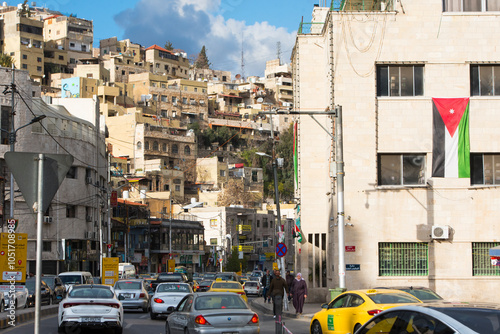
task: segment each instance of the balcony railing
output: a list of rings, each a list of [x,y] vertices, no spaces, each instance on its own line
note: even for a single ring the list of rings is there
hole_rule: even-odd
[[[331,4],[331,10],[334,11],[387,11],[391,9],[393,5],[393,0],[333,0]]]
[[[298,30],[298,34],[320,34],[323,28],[324,22],[301,22]]]

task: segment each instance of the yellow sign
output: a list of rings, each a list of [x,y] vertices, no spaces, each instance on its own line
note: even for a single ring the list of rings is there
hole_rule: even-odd
[[[266,259],[273,260],[275,257],[275,253],[273,252],[267,252],[265,253]]]
[[[169,259],[168,262],[168,268],[167,272],[174,272],[175,270],[175,259]]]
[[[102,265],[103,267],[101,271],[102,273],[102,283],[106,285],[110,285],[112,286],[118,281],[119,277],[119,258],[117,257],[108,257],[102,259]]]
[[[279,270],[278,265],[278,263],[277,262],[273,262],[273,270]]]
[[[25,233],[1,233],[0,238],[0,267],[1,273],[0,282],[9,282],[14,281],[17,283],[24,283],[26,279],[27,248],[27,239],[28,235]],[[8,229],[14,231],[14,221],[12,224],[12,229],[10,220],[9,219]]]
[[[252,231],[252,226],[250,225],[238,225],[238,231]]]
[[[233,246],[232,249],[233,250],[237,249],[239,251],[248,252],[252,252],[254,248],[253,246],[247,246],[243,245],[245,246],[239,245],[241,246]]]

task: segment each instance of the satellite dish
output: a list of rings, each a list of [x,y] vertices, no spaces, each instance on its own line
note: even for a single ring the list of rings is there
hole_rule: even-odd
[[[241,77],[241,75],[240,74],[236,74],[235,78],[238,79],[242,78]]]
[[[262,103],[264,101],[262,97],[259,97],[257,100],[258,103]]]

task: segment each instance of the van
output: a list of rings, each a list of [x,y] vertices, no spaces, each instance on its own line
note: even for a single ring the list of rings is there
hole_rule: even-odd
[[[66,288],[67,291],[71,285],[86,284],[92,284],[94,283],[92,275],[90,272],[76,271],[71,271],[69,272],[64,272],[59,274],[58,276],[64,284]]]
[[[136,271],[135,266],[130,263],[119,263],[119,279],[125,279],[136,278]]]

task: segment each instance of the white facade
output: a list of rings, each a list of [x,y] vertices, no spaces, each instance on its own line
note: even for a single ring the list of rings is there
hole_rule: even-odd
[[[495,301],[494,291],[498,282],[499,269],[489,266],[488,248],[500,240],[500,228],[496,222],[500,209],[500,196],[496,184],[472,184],[470,179],[432,178],[432,97],[470,97],[470,153],[481,158],[495,158],[500,150],[500,137],[498,133],[500,100],[497,94],[478,96],[471,88],[476,85],[487,88],[486,75],[481,77],[483,86],[470,74],[475,67],[487,71],[489,66],[500,64],[497,50],[500,24],[496,12],[444,12],[442,0],[425,0],[416,2],[397,2],[394,7],[382,12],[330,11],[326,8],[316,8],[313,14],[313,23],[311,30],[298,35],[292,59],[294,76],[294,109],[304,111],[320,111],[335,105],[343,106],[343,146],[345,169],[344,215],[349,225],[345,226],[345,246],[355,246],[345,253],[345,264],[359,266],[359,270],[346,271],[346,289],[404,285],[429,286],[448,300],[468,300]],[[337,213],[335,177],[334,140],[308,116],[300,116],[299,120],[299,187],[297,192],[301,205],[300,217],[306,243],[298,246],[302,250],[297,256],[297,267],[309,281],[311,297],[318,300],[330,299],[327,288],[338,287]],[[390,155],[401,156],[411,154],[424,157],[423,182],[417,185],[384,185],[382,181],[381,158]],[[422,92],[407,96],[391,91],[392,96],[381,96],[376,91],[382,84],[381,66],[391,69],[423,67]],[[390,247],[424,248],[415,252],[403,251],[402,262],[381,260]],[[450,238],[439,240],[431,238],[433,226],[450,226]],[[318,121],[333,133],[333,121],[324,116],[317,116]],[[398,88],[395,79],[399,74],[389,73],[389,89]],[[492,180],[498,180],[497,171],[493,170]],[[416,87],[416,77],[410,77]],[[490,171],[484,168],[485,175]]]

